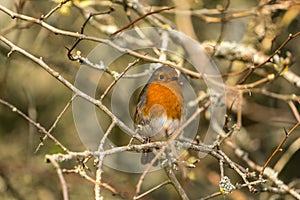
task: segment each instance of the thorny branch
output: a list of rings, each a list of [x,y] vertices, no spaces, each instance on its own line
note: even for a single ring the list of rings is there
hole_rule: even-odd
[[[264,164],[262,169],[260,173],[260,177],[261,176],[263,175],[266,168],[269,164],[272,159],[275,155],[276,154],[281,151],[281,149],[283,145],[286,141],[288,138],[300,124],[300,122],[299,122],[293,126],[290,131],[286,132],[286,130],[284,130],[285,132],[285,136],[281,141],[272,154],[268,159],[265,164]]]

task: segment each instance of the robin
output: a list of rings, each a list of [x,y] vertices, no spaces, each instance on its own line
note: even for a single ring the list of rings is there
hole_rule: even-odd
[[[184,98],[183,98],[181,86],[179,80],[179,75],[176,70],[170,67],[166,66],[162,66],[154,71],[152,75],[145,86],[142,90],[139,97],[136,109],[134,121],[138,134],[144,137],[146,142],[157,141],[162,141],[167,140],[170,135],[179,127],[182,121],[183,115]],[[154,156],[155,155],[148,150],[142,154],[141,163],[144,164],[150,163]]]

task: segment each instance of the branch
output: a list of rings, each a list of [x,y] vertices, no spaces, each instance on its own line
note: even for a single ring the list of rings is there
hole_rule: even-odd
[[[71,152],[62,144],[50,133],[41,125],[39,124],[41,123],[36,122],[29,117],[17,108],[11,104],[6,101],[2,99],[0,99],[0,103],[12,109],[12,112],[16,112],[18,114],[26,120],[40,131],[48,137],[58,146],[64,151],[68,153]]]
[[[166,169],[165,167],[165,170],[168,176],[176,190],[180,196],[182,200],[189,200],[189,199],[186,193],[182,187],[177,179],[173,170],[171,167],[167,167]]]
[[[82,40],[87,40],[102,43],[107,45],[125,54],[128,54],[137,58],[143,59],[143,60],[166,65],[174,68],[179,70],[188,75],[195,78],[202,78],[202,74],[189,70],[178,65],[170,61],[164,61],[157,58],[151,57],[153,56],[145,55],[141,54],[133,50],[121,47],[117,45],[110,40],[99,38],[97,37],[87,36],[83,34],[62,30],[50,25],[43,21],[39,19],[20,14],[14,12],[8,9],[1,5],[0,6],[0,10],[1,10],[12,17],[12,19],[20,19],[31,22],[37,24],[54,33],[59,35],[63,35],[76,38],[80,38]]]
[[[61,183],[63,195],[63,199],[66,200],[68,200],[69,199],[67,186],[66,182],[62,173],[62,171],[56,159],[52,159],[54,158],[50,155],[46,155],[45,157],[47,162],[51,162],[51,163],[55,168],[57,172],[59,179]]]
[[[273,152],[269,158],[268,159],[263,166],[263,167],[260,173],[260,176],[263,176],[264,172],[264,171],[269,164],[272,159],[275,155],[276,154],[281,151],[281,149],[283,145],[288,138],[300,124],[300,122],[299,122],[293,126],[290,130],[291,131],[287,132],[285,130],[285,136],[281,141],[277,147]]]
[[[148,16],[159,13],[169,10],[176,8],[176,6],[171,6],[157,10],[149,12],[138,18],[134,20],[125,26],[121,28],[112,34],[111,33],[111,37],[112,37],[123,31],[127,29],[131,26],[138,22],[139,21],[147,17]]]
[[[133,131],[119,119],[105,106],[103,105],[101,101],[95,99],[83,92],[77,88],[63,77],[56,71],[54,70],[44,62],[42,58],[38,58],[29,53],[23,49],[17,46],[1,35],[0,36],[0,41],[2,41],[6,44],[11,47],[11,51],[9,55],[14,51],[18,52],[25,56],[39,65],[46,71],[51,75],[54,77],[73,92],[77,95],[99,107],[102,110],[109,116],[114,120],[115,120],[117,125],[123,128],[128,133],[135,137],[141,141],[143,141],[142,137],[138,135]]]

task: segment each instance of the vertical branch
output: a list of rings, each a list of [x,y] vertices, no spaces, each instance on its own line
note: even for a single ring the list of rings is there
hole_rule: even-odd
[[[216,43],[216,45],[219,45],[223,39],[226,26],[227,21],[226,17],[226,13],[230,4],[230,0],[224,0],[223,3],[223,8],[221,10],[221,17],[222,15],[221,22],[220,33]],[[214,51],[213,55],[214,55],[216,51]]]
[[[59,179],[61,183],[63,195],[63,199],[66,200],[68,200],[69,199],[67,186],[66,182],[62,173],[62,171],[59,165],[55,159],[53,159],[51,155],[46,155],[45,157],[47,162],[51,162],[51,163],[55,168],[57,172]]]
[[[115,121],[112,121],[110,125],[106,131],[106,132],[102,138],[99,145],[98,150],[98,151],[100,154],[98,158],[98,163],[96,173],[96,183],[94,187],[95,197],[96,200],[100,200],[104,197],[101,196],[101,186],[100,184],[102,180],[102,178],[103,168],[102,170],[104,159],[104,154],[102,154],[100,153],[104,151],[104,144],[115,125]]]
[[[176,190],[180,196],[182,200],[189,200],[189,199],[185,191],[182,187],[177,179],[173,170],[171,167],[166,167],[165,170],[168,176]]]

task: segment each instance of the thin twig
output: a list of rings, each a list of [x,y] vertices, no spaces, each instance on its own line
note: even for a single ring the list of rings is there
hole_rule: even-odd
[[[57,172],[59,179],[61,183],[63,195],[63,199],[66,200],[70,199],[69,198],[68,194],[68,190],[67,185],[65,180],[61,169],[56,159],[52,159],[54,158],[50,155],[46,155],[45,157],[47,161],[50,161],[51,163],[55,168]]]
[[[299,200],[300,200],[300,195],[295,189],[291,188],[287,185],[283,183],[283,181],[278,179],[277,174],[278,173],[270,169],[271,172],[269,173],[264,173],[264,175],[268,177],[277,187],[278,188],[280,188],[280,193],[289,194],[293,196],[295,198]],[[233,143],[228,140],[227,139],[226,143],[227,145],[234,149],[234,153],[248,164],[251,168],[256,170],[257,171],[261,171],[263,167],[258,165],[248,157],[248,153],[244,151],[238,147]],[[253,176],[256,177],[256,176],[257,175]],[[274,191],[275,190],[271,191],[274,192]]]
[[[198,199],[201,200],[206,200],[211,199],[218,196],[222,195],[223,194],[219,191],[217,192],[216,192],[205,197]]]
[[[154,165],[154,164],[165,151],[167,147],[167,144],[169,143],[165,143],[165,144],[158,152],[148,165],[146,169],[145,169],[140,177],[140,178],[136,186],[136,189],[134,199],[138,197],[136,196],[139,196],[141,189],[142,184],[146,176],[149,172],[150,170]]]
[[[220,175],[222,179],[223,176],[224,178],[224,160],[223,159],[219,159]]]
[[[168,176],[176,190],[180,196],[182,200],[189,200],[189,199],[185,191],[182,187],[178,180],[177,179],[173,170],[171,167],[166,167],[165,170]]]
[[[75,99],[76,95],[72,95],[74,96],[68,101],[66,105],[63,109],[59,114],[54,122],[48,131],[50,134],[52,131],[56,126],[59,121],[63,115],[67,110],[71,104],[74,99]],[[44,144],[44,142],[48,137],[46,134],[42,139],[41,137],[41,141],[35,151],[36,154],[39,150]]]
[[[240,170],[239,166],[238,166],[232,161],[231,160],[223,151],[219,150],[218,149],[219,154],[221,154],[225,161],[226,160],[227,162],[234,171],[238,173],[245,183],[247,184],[250,182],[247,179],[246,174]],[[250,185],[248,185],[249,190],[250,192],[254,192],[256,190]]]
[[[275,55],[279,53],[281,49],[287,45],[291,40],[299,36],[300,34],[300,32],[298,32],[294,34],[289,34],[286,40],[282,43],[281,44],[268,58],[267,56],[267,59],[263,62],[257,65],[250,68],[249,69],[245,76],[241,78],[240,82],[239,82],[240,84],[244,83],[253,72],[256,69],[261,67],[271,60]]]
[[[137,134],[126,125],[119,119],[105,106],[98,100],[88,95],[82,91],[77,88],[63,77],[58,72],[54,70],[48,65],[44,62],[42,58],[38,58],[29,53],[23,49],[17,46],[1,35],[0,36],[0,40],[4,42],[6,44],[11,47],[11,51],[9,55],[14,51],[16,51],[22,54],[39,65],[51,75],[57,79],[64,85],[77,95],[90,102],[97,106],[109,116],[114,120],[115,120],[117,125],[121,127],[129,134],[130,134],[138,139],[138,140],[143,141],[143,138]],[[0,4],[0,8],[1,10],[1,6]]]
[[[52,32],[53,33],[60,35],[65,35],[70,37],[79,38],[86,40],[102,43],[112,47],[121,52],[124,53],[128,54],[137,58],[140,58],[146,61],[163,64],[174,68],[179,70],[187,75],[188,75],[194,78],[202,78],[202,74],[190,70],[186,68],[184,68],[170,61],[164,61],[157,58],[155,58],[151,56],[142,54],[130,49],[119,46],[114,43],[110,40],[97,37],[88,36],[83,34],[77,33],[56,28],[56,27],[52,26],[49,24],[36,18],[31,17],[24,15],[16,13],[8,9],[1,5],[0,6],[0,10],[9,15],[14,19],[16,18],[31,22],[39,25]]]
[[[298,122],[299,124],[300,122],[300,117],[299,112],[296,107],[294,103],[291,101],[289,101],[288,104],[290,107],[294,116]]]
[[[81,28],[80,34],[84,34],[84,31],[87,24],[92,17],[99,15],[109,14],[115,10],[111,7],[110,8],[110,9],[106,11],[102,11],[94,13],[90,13],[89,15],[83,24]],[[67,54],[69,59],[74,61],[77,60],[78,60],[82,63],[84,61],[80,61],[79,59],[76,59],[76,56],[74,56],[73,57],[72,52],[80,42],[81,40],[82,42],[82,38],[77,38],[77,39],[70,49],[68,49],[68,53]]]
[[[59,9],[65,4],[70,1],[72,0],[62,0],[58,5],[49,11],[46,15],[43,15],[39,18],[42,20],[44,20],[48,18],[55,12]]]
[[[71,152],[61,143],[50,133],[41,125],[39,124],[41,123],[36,122],[29,117],[17,108],[11,104],[6,101],[2,99],[0,99],[0,103],[12,109],[12,112],[16,112],[18,114],[26,120],[44,134],[48,136],[52,141],[64,151],[68,153]]]
[[[224,0],[223,3],[223,7],[220,11],[221,16],[221,20],[220,23],[221,21],[220,33],[216,42],[217,47],[221,42],[223,39],[225,31],[226,25],[227,21],[228,23],[227,15],[227,11],[230,4],[230,0]],[[212,55],[212,57],[215,53],[215,50]]]
[[[289,161],[292,157],[300,148],[300,137],[298,137],[288,148],[280,158],[277,162],[273,168],[279,175],[281,172],[288,163]]]
[[[253,88],[261,84],[274,80],[275,76],[274,74],[270,74],[266,76],[266,77],[252,83],[246,84],[241,84],[236,86],[236,88],[241,89],[243,89],[247,91],[247,89]]]
[[[111,37],[112,37],[125,30],[133,25],[139,21],[147,17],[148,16],[155,14],[161,13],[161,12],[173,9],[177,6],[170,6],[168,7],[157,10],[147,13],[144,15],[132,21],[132,22],[121,28],[112,34],[111,33]]]
[[[286,102],[293,101],[300,101],[300,96],[298,96],[295,94],[280,94],[268,91],[264,88],[255,88],[251,89],[251,92],[254,93],[254,92],[256,93],[260,93],[266,96],[270,97],[284,101],[288,101]]]
[[[164,186],[165,185],[169,184],[172,182],[169,180],[167,180],[150,189],[140,195],[135,197],[134,200],[137,200],[142,198],[154,191]]]
[[[78,174],[85,179],[90,182],[96,185],[98,185],[108,190],[114,194],[118,194],[116,190],[117,189],[115,189],[110,185],[106,183],[100,182],[98,182],[89,176],[87,174],[83,168],[82,166],[76,166],[75,169],[68,170],[64,169],[63,172],[66,173],[74,173]]]
[[[121,74],[118,74],[114,77],[116,77],[113,82],[109,85],[101,96],[99,100],[102,101],[103,101],[104,98],[115,84],[123,77],[128,70],[139,62],[140,62],[141,59],[137,59],[131,63],[130,62],[124,70],[123,70]]]
[[[300,124],[300,122],[299,122],[293,126],[290,130],[291,131],[286,132],[284,137],[276,148],[271,155],[267,160],[263,166],[261,171],[260,172],[260,176],[263,176],[264,172],[266,168],[269,164],[271,160],[272,160],[276,153],[280,152],[283,145],[288,138]]]
[[[102,169],[105,156],[106,155],[100,154],[98,157],[98,163],[96,173],[96,182],[101,184],[102,178],[103,169]],[[115,125],[115,121],[112,121],[110,125],[107,129],[101,140],[98,148],[98,152],[103,152],[104,150],[104,145],[106,141],[106,140],[111,132]],[[99,184],[95,184],[94,190],[95,194],[95,198],[96,200],[100,200],[102,198],[101,193],[101,188]]]

